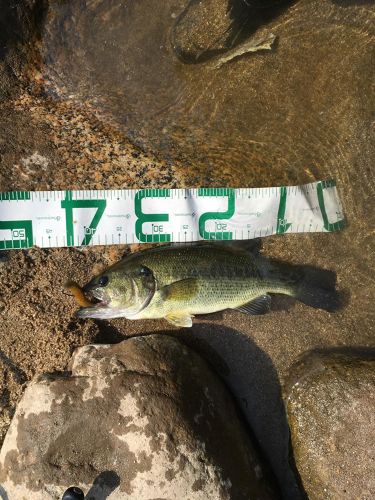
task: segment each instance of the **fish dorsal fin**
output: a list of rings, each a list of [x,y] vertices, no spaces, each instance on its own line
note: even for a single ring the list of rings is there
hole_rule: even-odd
[[[210,247],[215,248],[220,247],[229,251],[232,251],[245,253],[249,253],[255,256],[259,255],[262,248],[262,243],[261,238],[258,238],[250,240],[203,240],[196,242],[189,242],[185,243],[179,242],[172,242],[167,246],[180,248],[193,247]]]
[[[270,310],[271,302],[271,298],[269,294],[264,294],[245,304],[239,307],[235,308],[237,310],[243,313],[251,315],[261,315],[266,313]]]
[[[175,314],[170,314],[165,317],[166,320],[173,325],[179,327],[192,327],[192,320],[193,316],[187,314],[183,314],[179,315],[178,313],[173,313]]]
[[[219,245],[226,249],[231,250],[235,252],[240,252],[250,254],[254,256],[258,256],[262,248],[262,242],[260,238],[249,240],[239,240],[221,241],[216,244]]]
[[[198,278],[187,278],[170,284],[162,287],[159,291],[164,301],[177,301],[182,302],[187,301],[195,297],[198,290]]]

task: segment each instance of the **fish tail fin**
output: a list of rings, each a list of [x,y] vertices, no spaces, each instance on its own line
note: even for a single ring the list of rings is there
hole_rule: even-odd
[[[312,266],[295,266],[275,261],[269,261],[262,270],[269,280],[271,276],[275,281],[279,283],[280,291],[275,289],[275,293],[284,293],[311,307],[332,312],[339,310],[347,303],[348,293],[336,290],[336,274],[332,271],[322,269]]]
[[[313,286],[303,281],[300,285],[296,287],[295,298],[299,301],[311,307],[325,310],[329,312],[334,312],[342,308],[343,304],[343,294],[334,289],[327,289],[317,286]]]

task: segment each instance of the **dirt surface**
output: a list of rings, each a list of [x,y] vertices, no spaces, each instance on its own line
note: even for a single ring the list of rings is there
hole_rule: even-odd
[[[314,348],[375,347],[374,310],[374,269],[375,185],[372,171],[375,159],[373,70],[374,62],[373,1],[302,1],[293,6],[289,17],[275,20],[281,26],[279,51],[264,58],[246,58],[227,66],[224,74],[212,77],[212,95],[217,97],[216,108],[213,100],[197,101],[202,89],[196,82],[210,74],[182,66],[171,52],[167,52],[183,81],[190,103],[164,108],[173,111],[161,120],[153,107],[155,126],[125,100],[107,113],[107,119],[102,120],[93,100],[69,97],[69,93],[44,92],[44,75],[31,67],[5,66],[12,79],[0,79],[5,84],[0,103],[0,190],[23,190],[92,188],[274,185],[310,181],[332,177],[336,179],[349,226],[340,234],[287,235],[267,238],[263,243],[263,253],[295,264],[308,264],[336,271],[339,289],[348,291],[351,299],[342,311],[332,314],[285,301],[264,317],[249,317],[234,311],[198,319],[191,330],[177,331],[163,321],[84,321],[75,319],[76,303],[62,286],[70,278],[82,283],[129,251],[128,247],[107,247],[14,251],[1,254],[0,393],[0,443],[25,384],[36,373],[65,369],[74,347],[93,342],[116,342],[126,337],[160,331],[171,331],[193,345],[209,359],[230,386],[280,481],[286,498],[299,498],[295,478],[288,464],[288,429],[281,397],[283,381],[293,361],[302,353]],[[161,92],[163,99],[175,101],[176,87],[166,83]],[[194,113],[202,106],[202,119],[197,133],[189,143],[190,134],[197,129],[197,115],[192,116],[187,109],[194,104]],[[119,108],[125,115],[128,108],[133,123],[120,127]],[[147,89],[144,108],[155,90],[154,81],[145,79]],[[148,150],[146,154],[134,147],[129,139],[132,135]],[[169,139],[159,148],[163,120]],[[134,71],[140,68],[133,48],[129,56]],[[102,95],[114,83],[106,80],[98,91]],[[9,88],[16,75],[21,79],[16,88]],[[141,102],[138,88],[133,104]],[[190,156],[189,161],[179,163],[179,158]],[[206,152],[207,168],[201,168]],[[137,43],[148,39],[145,32]],[[224,135],[232,127],[236,133]]]

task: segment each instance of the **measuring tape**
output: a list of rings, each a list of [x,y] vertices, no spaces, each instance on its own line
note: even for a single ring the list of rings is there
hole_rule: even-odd
[[[238,240],[262,237],[274,234],[316,232],[330,232],[340,230],[345,226],[342,208],[334,181],[321,181],[301,186],[262,188],[228,188],[109,190],[14,192],[0,193],[0,249],[20,249],[34,246],[45,247],[56,247],[136,243],[187,242],[202,240]]]

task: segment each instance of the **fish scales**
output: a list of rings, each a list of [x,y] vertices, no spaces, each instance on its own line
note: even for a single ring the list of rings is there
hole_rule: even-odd
[[[259,277],[259,273],[250,254],[242,254],[238,252],[230,252],[217,246],[214,253],[211,248],[202,246],[177,249],[172,247],[146,256],[139,255],[139,264],[144,265],[152,269],[160,288],[173,283],[188,279],[197,279],[197,289],[195,293],[178,302],[169,300],[165,300],[161,291],[156,292],[148,307],[139,313],[134,319],[164,317],[175,310],[178,305],[179,311],[193,314],[202,314],[219,311],[229,307],[234,308],[251,300],[265,291],[262,281]]]

